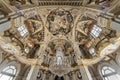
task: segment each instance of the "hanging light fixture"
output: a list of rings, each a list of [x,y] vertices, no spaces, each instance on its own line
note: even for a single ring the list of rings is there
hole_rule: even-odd
[[[56,55],[53,59],[52,57],[52,64],[50,66],[50,71],[56,75],[58,75],[60,77],[64,75],[65,74],[69,73],[70,71],[70,67],[69,63],[66,62],[68,62],[66,57],[64,55],[63,51],[61,47],[58,47],[56,50]]]

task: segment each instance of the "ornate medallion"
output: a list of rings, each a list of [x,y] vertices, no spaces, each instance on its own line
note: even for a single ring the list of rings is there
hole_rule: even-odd
[[[62,34],[66,34],[70,32],[72,27],[73,18],[70,12],[62,9],[58,9],[51,11],[47,18],[48,24],[49,22],[48,29],[53,35]]]

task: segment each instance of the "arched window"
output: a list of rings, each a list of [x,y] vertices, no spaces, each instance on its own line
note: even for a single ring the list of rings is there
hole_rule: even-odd
[[[26,35],[28,31],[26,27],[24,26],[26,25],[21,25],[23,26],[18,27],[18,30],[21,36],[25,36]]]
[[[92,29],[90,34],[95,38],[99,37],[100,33],[101,35],[102,29],[103,28],[98,27],[100,26],[94,25],[93,29]]]
[[[13,80],[15,76],[16,72],[16,70],[15,66],[7,66],[7,67],[3,69],[3,70],[0,74],[0,80]]]
[[[102,75],[104,79],[105,80],[120,80],[120,75],[118,75],[116,71],[112,68],[108,66],[104,66],[103,68],[102,66]]]

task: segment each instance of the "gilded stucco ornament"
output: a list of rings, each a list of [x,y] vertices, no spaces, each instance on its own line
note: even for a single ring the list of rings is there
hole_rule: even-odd
[[[111,36],[111,34],[112,30],[104,30],[110,37],[105,38],[107,37],[101,32],[99,32],[98,36],[94,38],[91,34],[92,31],[95,24],[97,28],[102,26],[96,25],[97,24],[95,20],[92,20],[98,15],[97,11],[84,10],[82,13],[82,9],[76,9],[76,13],[71,10],[73,9],[69,8],[70,9],[64,8],[66,9],[60,8],[52,8],[44,9],[39,8],[39,15],[35,10],[37,9],[32,9],[30,13],[27,10],[23,12],[27,12],[24,16],[24,18],[21,18],[24,24],[20,24],[20,26],[15,27],[15,25],[10,29],[4,32],[4,35],[0,37],[0,46],[2,49],[10,54],[13,54],[20,62],[31,65],[36,65],[40,67],[42,69],[52,71],[50,72],[56,75],[61,76],[62,76],[74,70],[79,69],[80,66],[86,65],[93,64],[101,60],[107,55],[113,53],[120,45],[120,41],[116,40],[114,44],[108,43],[108,44],[104,46],[100,44],[96,44],[102,42],[102,44],[107,42],[105,42],[100,40],[99,37],[102,39],[106,38],[108,42],[115,34],[114,30]],[[88,14],[84,15],[84,11],[87,13],[92,13],[92,17]],[[23,29],[18,31],[18,27],[22,28]],[[35,11],[35,15],[31,15],[31,13],[34,13]],[[14,24],[16,24],[15,21],[17,20],[13,20]],[[20,33],[24,33],[22,37]],[[89,54],[90,52],[96,54]],[[115,48],[113,50],[112,46],[113,47]],[[104,28],[100,28],[98,29],[102,29]],[[96,52],[96,48],[97,46],[97,50]],[[23,30],[25,29],[26,31]]]

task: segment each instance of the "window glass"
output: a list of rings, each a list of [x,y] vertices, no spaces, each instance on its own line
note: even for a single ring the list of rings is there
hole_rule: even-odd
[[[102,73],[104,80],[120,80],[120,75],[118,74],[117,73],[114,69],[108,66],[104,66],[102,69]]]
[[[95,24],[90,34],[95,38],[99,37],[99,36],[102,31],[102,29],[96,25]]]
[[[0,74],[0,80],[13,80],[15,76],[16,72],[16,70],[15,66],[9,66],[5,68],[4,68],[2,72]]]
[[[0,80],[12,80],[11,76],[3,75],[1,75],[0,78]]]
[[[24,36],[28,31],[24,25],[19,27],[18,26],[18,30],[21,36]]]

